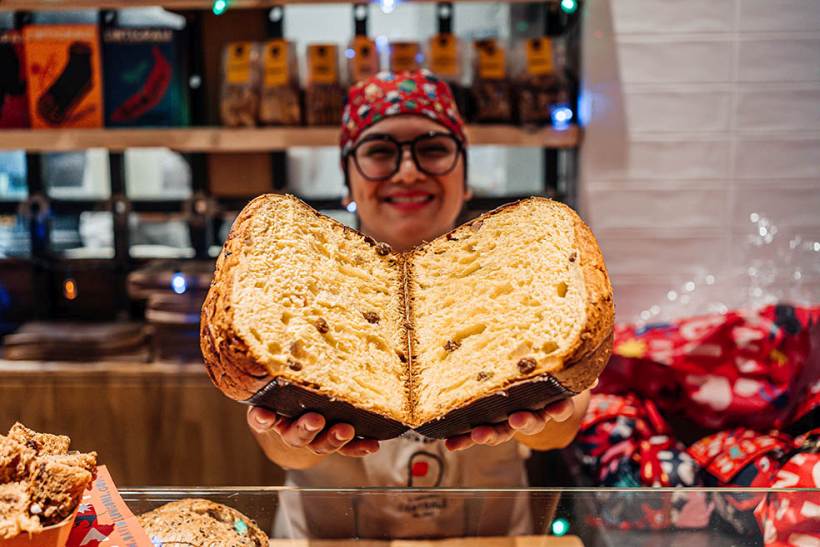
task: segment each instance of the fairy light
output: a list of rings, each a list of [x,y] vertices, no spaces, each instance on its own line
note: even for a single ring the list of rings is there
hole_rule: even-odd
[[[177,294],[182,294],[186,292],[187,288],[187,283],[185,278],[183,274],[179,272],[175,272],[172,277],[171,282],[171,286],[173,291]]]
[[[78,294],[77,285],[76,281],[72,278],[65,278],[63,285],[63,295],[67,300],[72,301],[76,299]]]
[[[569,531],[570,525],[568,520],[564,518],[557,518],[552,522],[551,529],[553,535],[560,537],[566,535]]]
[[[391,14],[396,8],[399,0],[380,0],[379,2],[381,11],[386,14]]]
[[[560,5],[562,10],[563,11],[568,14],[574,13],[578,9],[578,4],[577,0],[562,0]]]
[[[223,14],[229,7],[229,0],[214,0],[212,7],[213,14],[218,16]]]

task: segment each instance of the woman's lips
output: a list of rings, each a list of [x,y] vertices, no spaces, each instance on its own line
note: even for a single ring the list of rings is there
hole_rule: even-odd
[[[413,192],[411,193],[398,193],[382,198],[382,202],[401,211],[408,212],[420,210],[430,204],[436,198],[433,194],[425,192]]]

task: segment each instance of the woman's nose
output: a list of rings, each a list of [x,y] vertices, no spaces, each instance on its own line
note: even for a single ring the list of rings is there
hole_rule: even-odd
[[[409,149],[403,150],[398,172],[396,174],[395,178],[397,182],[412,183],[424,178],[424,174],[419,171],[411,152]]]

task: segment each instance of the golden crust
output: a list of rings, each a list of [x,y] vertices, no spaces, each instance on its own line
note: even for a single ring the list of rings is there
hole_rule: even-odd
[[[256,198],[247,205],[236,219],[216,264],[214,279],[202,309],[201,334],[200,343],[208,372],[212,380],[226,395],[237,400],[247,400],[272,380],[280,376],[314,393],[322,394],[319,386],[303,384],[296,379],[289,379],[285,371],[274,375],[254,356],[251,349],[233,328],[233,314],[230,298],[235,270],[240,267],[253,216],[262,209],[286,201],[326,220],[332,228],[352,233],[376,247],[375,241],[317,212],[294,196],[267,194]],[[549,371],[567,390],[577,393],[590,387],[605,366],[611,351],[614,310],[611,287],[601,252],[590,230],[573,210],[564,204],[540,197],[534,197],[497,208],[439,238],[443,239],[489,217],[531,201],[543,201],[571,216],[575,232],[575,243],[579,256],[587,298],[585,326],[576,342],[559,357],[563,364],[556,369],[553,362]],[[401,301],[407,319],[402,326],[402,338],[407,349],[407,389],[409,405],[412,410],[415,379],[412,370],[416,340],[412,321],[414,297],[410,280],[413,257],[433,243],[425,243],[406,253],[389,253],[402,274]],[[533,378],[544,375],[545,370],[540,365],[529,377]],[[462,402],[457,406],[465,406],[482,398],[477,396],[474,401]],[[410,414],[410,426],[416,418]]]

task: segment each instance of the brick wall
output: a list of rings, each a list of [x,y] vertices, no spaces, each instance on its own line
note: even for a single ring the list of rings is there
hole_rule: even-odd
[[[820,304],[820,240],[820,2],[809,0],[613,0],[607,8],[589,6],[585,58],[593,73],[587,75],[594,91],[596,67],[613,46],[621,84],[614,109],[622,108],[624,123],[622,132],[596,128],[594,104],[582,164],[585,215],[600,239],[615,286],[619,321],[668,317],[726,306],[755,305],[778,298]],[[599,161],[603,150],[626,141],[621,165]]]

